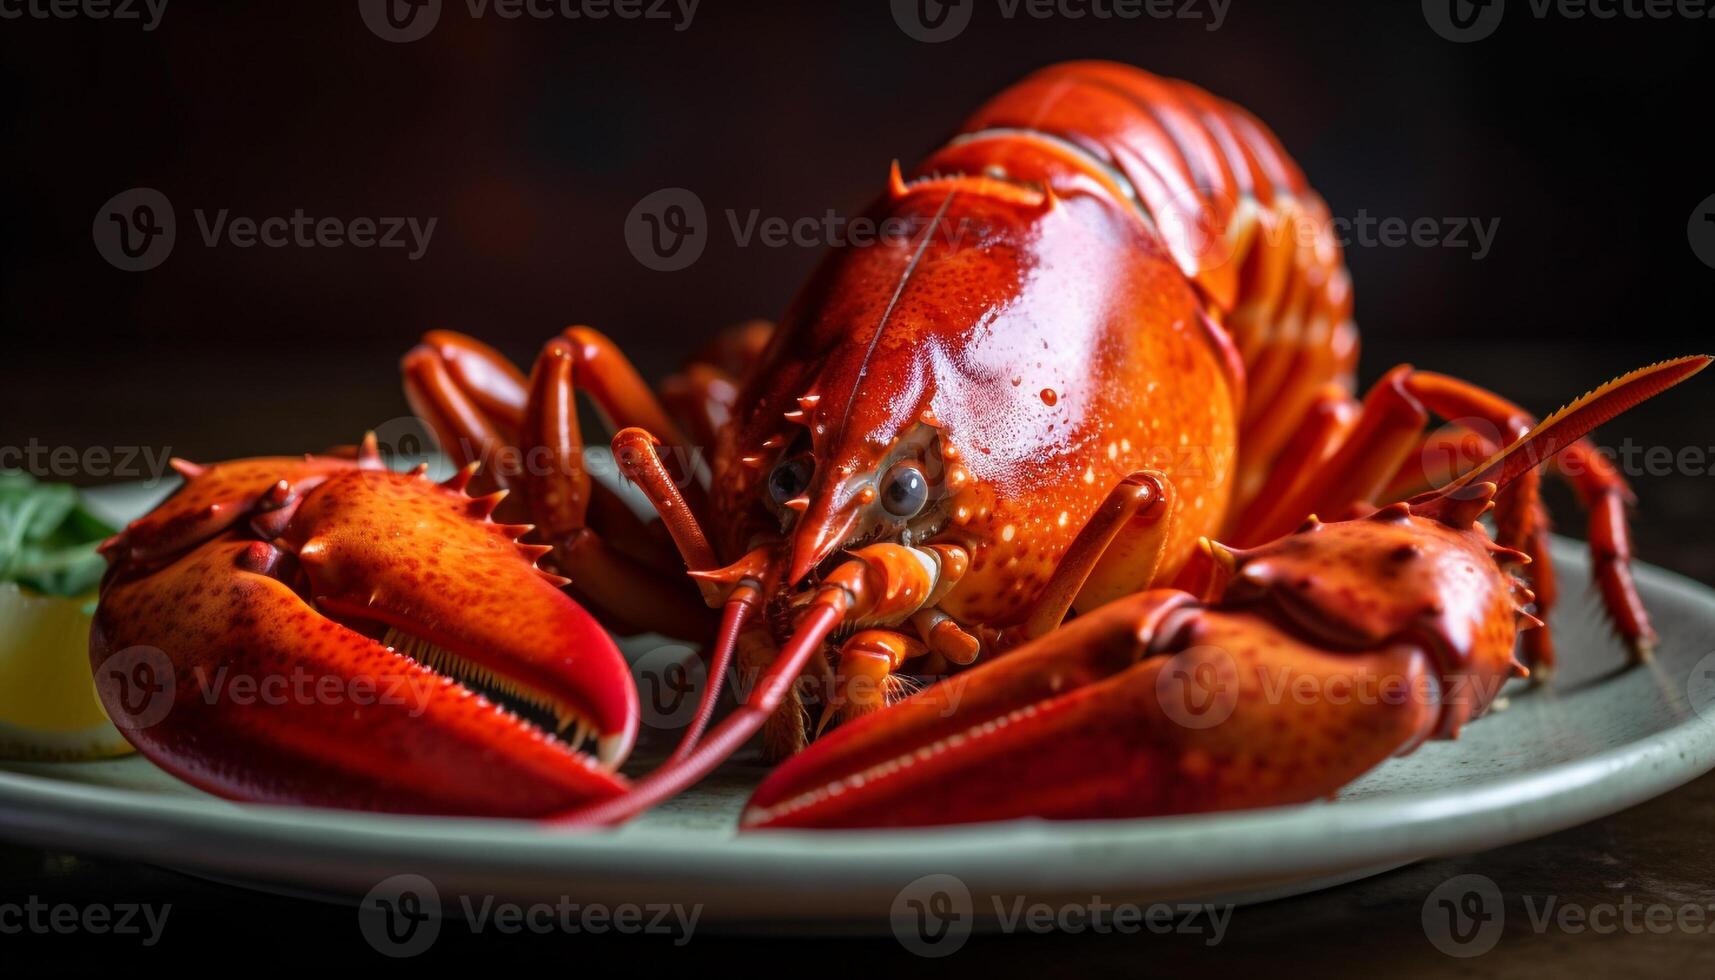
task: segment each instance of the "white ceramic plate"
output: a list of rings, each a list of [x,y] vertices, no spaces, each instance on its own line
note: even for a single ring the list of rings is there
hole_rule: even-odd
[[[106,763],[9,765],[0,769],[0,833],[13,840],[155,862],[275,889],[333,895],[360,895],[394,873],[423,874],[448,895],[497,895],[503,900],[703,904],[703,923],[883,929],[900,888],[927,874],[953,874],[970,889],[979,916],[995,896],[1056,902],[1250,900],[1307,891],[1432,856],[1483,849],[1548,833],[1623,809],[1680,785],[1715,765],[1715,593],[1670,573],[1640,566],[1637,578],[1663,637],[1655,663],[1629,671],[1594,607],[1580,545],[1557,541],[1565,604],[1554,619],[1564,666],[1551,688],[1511,687],[1507,706],[1468,728],[1459,741],[1434,743],[1372,771],[1333,802],[1250,812],[1130,821],[1065,823],[1030,821],[927,831],[734,833],[735,814],[764,767],[741,758],[704,785],[617,832],[578,835],[546,832],[520,821],[398,817],[229,803],[197,792],[135,757]],[[144,492],[128,487],[106,501],[122,512],[146,506]]]

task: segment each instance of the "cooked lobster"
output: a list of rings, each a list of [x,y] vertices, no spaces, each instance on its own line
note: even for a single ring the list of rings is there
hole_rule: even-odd
[[[1399,366],[1357,400],[1350,285],[1327,210],[1268,130],[1246,112],[1195,87],[1115,64],[1080,62],[1046,68],[998,95],[907,176],[896,167],[866,218],[911,234],[833,248],[780,320],[724,333],[656,392],[603,334],[577,326],[548,342],[528,376],[473,338],[435,330],[403,360],[407,397],[457,463],[480,466],[478,492],[508,491],[498,516],[534,525],[528,537],[604,624],[714,640],[700,708],[668,763],[622,792],[602,781],[555,818],[567,826],[617,822],[694,782],[761,729],[770,758],[790,758],[757,794],[746,825],[928,823],[1034,814],[1063,817],[1251,806],[1325,795],[1382,759],[1483,710],[1493,693],[1444,710],[1452,680],[1501,678],[1554,664],[1548,628],[1526,630],[1522,665],[1511,656],[1518,624],[1543,621],[1556,600],[1536,464],[1560,451],[1574,457],[1602,599],[1635,657],[1655,640],[1630,578],[1625,481],[1582,437],[1594,423],[1702,368],[1702,358],[1668,362],[1613,383],[1544,428],[1514,404],[1455,378]],[[1397,677],[1436,697],[1334,714],[1256,702],[1245,671],[1265,663]],[[1139,696],[1175,661],[1193,677],[1231,680],[1234,722],[1170,731],[1139,713]],[[647,524],[588,472],[576,409],[582,392],[615,429],[614,457],[661,519]],[[1491,456],[1458,481],[1425,465],[1458,438]],[[733,661],[760,675],[737,710],[707,729]],[[307,641],[295,625],[274,640],[283,652]],[[909,676],[952,676],[912,696]],[[394,550],[401,561],[425,544],[406,534]],[[1473,523],[1493,503],[1494,541]],[[606,666],[576,684],[619,683]],[[600,644],[580,630],[564,644]]]

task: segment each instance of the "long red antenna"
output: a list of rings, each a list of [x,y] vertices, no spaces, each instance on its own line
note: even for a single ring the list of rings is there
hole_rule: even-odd
[[[668,761],[669,765],[679,762],[695,749],[716,710],[725,677],[731,666],[739,636],[750,615],[760,600],[760,589],[748,582],[741,582],[727,601],[695,715]]]
[[[1660,362],[1633,371],[1605,383],[1546,418],[1530,432],[1444,488],[1411,502],[1414,513],[1424,517],[1443,518],[1460,500],[1474,496],[1490,496],[1525,473],[1548,460],[1602,424],[1698,373],[1711,363],[1710,355],[1693,355]],[[1494,487],[1484,492],[1476,489],[1488,483]]]

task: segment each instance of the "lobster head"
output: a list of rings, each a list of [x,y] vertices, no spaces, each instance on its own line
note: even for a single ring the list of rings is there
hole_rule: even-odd
[[[737,399],[739,410],[716,452],[713,490],[718,513],[734,516],[725,550],[736,555],[772,542],[781,580],[794,585],[823,572],[837,551],[884,541],[910,545],[933,538],[971,543],[995,538],[1006,521],[987,522],[994,502],[1028,498],[1052,484],[1077,496],[1055,504],[1075,516],[1093,510],[1107,489],[1137,467],[1134,460],[1090,453],[1089,446],[1118,436],[1103,416],[1100,386],[1091,381],[1118,355],[1093,334],[1063,329],[1068,323],[1128,321],[1146,296],[1193,321],[1194,297],[1182,284],[1120,276],[1123,286],[1068,291],[1066,265],[1111,262],[1116,238],[1147,249],[1135,220],[1042,145],[1014,147],[1005,173],[949,157],[955,176],[929,173],[907,182],[894,167],[886,195],[858,220],[877,230],[874,240],[852,240],[831,250],[784,316]],[[1164,404],[1137,407],[1141,415],[1165,412]]]

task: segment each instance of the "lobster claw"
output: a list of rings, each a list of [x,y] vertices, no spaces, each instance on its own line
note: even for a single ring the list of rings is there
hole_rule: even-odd
[[[1331,679],[1394,675],[1421,691],[1433,691],[1433,663],[1422,650],[1408,647],[1339,655],[1309,647],[1263,617],[1210,610],[1179,590],[1155,590],[1117,600],[994,661],[930,687],[888,709],[843,726],[776,770],[757,790],[742,816],[745,828],[922,826],[1019,818],[1121,818],[1296,803],[1321,797],[1428,734],[1437,712],[1433,699],[1407,697],[1382,706],[1357,698],[1301,704],[1271,688],[1271,679],[1310,673],[1326,685]],[[1292,665],[1284,675],[1263,667],[1285,656]]]
[[[629,787],[613,770],[628,752],[638,725],[638,705],[628,668],[608,634],[533,563],[540,550],[514,540],[524,529],[489,521],[495,498],[470,498],[455,485],[349,464],[318,466],[313,480],[286,479],[207,539],[174,556],[132,560],[131,540],[152,540],[148,516],[115,539],[91,638],[91,661],[102,702],[139,750],[168,771],[219,795],[248,800],[408,812],[532,816],[611,798]],[[221,465],[192,478],[184,492],[196,497]],[[578,750],[587,736],[594,740],[595,757]],[[577,738],[554,737],[574,724]]]

